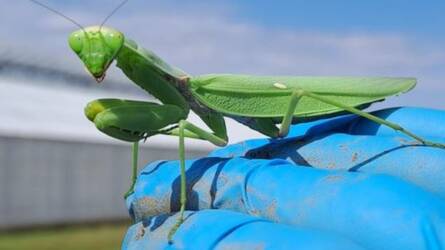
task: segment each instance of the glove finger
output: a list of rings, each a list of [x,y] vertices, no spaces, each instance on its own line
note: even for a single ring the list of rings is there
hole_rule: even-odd
[[[293,141],[299,142],[310,141],[315,137],[319,137],[323,134],[344,133],[354,135],[366,135],[389,136],[407,138],[406,136],[386,126],[378,124],[365,118],[354,115],[345,115],[337,117],[328,118],[310,122],[292,125],[288,136],[284,139],[277,140],[267,139],[256,139],[244,141],[236,144],[233,144],[221,149],[217,149],[210,153],[210,156],[219,157],[227,157],[244,156],[247,152],[254,151],[260,151],[263,146],[267,148],[275,147]],[[412,132],[422,137],[427,137],[434,141],[437,140],[444,142],[445,128],[445,111],[432,109],[422,108],[403,107],[401,108],[389,108],[371,112],[375,116],[382,118],[401,125]]]
[[[285,159],[293,163],[316,168],[366,172],[367,173],[383,173],[402,178],[440,196],[445,199],[445,160],[445,150],[432,147],[415,146],[409,145],[416,142],[399,133],[398,134],[385,126],[381,126],[360,117],[353,122],[347,117],[332,119],[302,130],[310,134],[311,129],[315,131],[326,131],[325,128],[317,129],[330,124],[339,131],[339,125],[344,126],[343,130],[355,134],[364,134],[362,135],[354,135],[342,133],[328,133],[288,139],[271,141],[267,139],[252,140],[230,146],[213,152],[210,156],[233,156],[240,155],[253,159]],[[441,142],[445,143],[445,126],[441,125],[445,123],[445,112],[431,109],[409,108],[400,108],[398,109],[383,109],[374,113],[379,116],[404,125],[407,128],[431,141]],[[380,136],[373,136],[365,135],[374,133]],[[441,135],[443,137],[431,137]]]
[[[262,219],[248,215],[225,210],[203,210],[198,212],[186,212],[186,220],[174,235],[172,244],[168,244],[167,237],[169,231],[176,221],[178,214],[170,217],[166,215],[162,215],[149,218],[132,226],[128,231],[124,240],[122,249],[128,250],[145,249],[228,249],[234,250],[257,249],[302,249],[315,250],[336,249],[340,250],[347,249],[364,249],[351,241],[334,234],[325,232],[319,230],[298,228],[275,223]]]
[[[251,158],[278,159],[285,159],[296,164],[317,168],[331,170],[336,170],[357,171],[369,173],[382,173],[395,176],[420,186],[433,193],[445,198],[445,170],[445,150],[437,148],[418,146],[401,146],[400,138],[372,136],[354,136],[346,134],[331,134],[327,135],[323,135],[308,142],[290,143],[272,147],[263,147],[258,150],[247,152],[246,157]],[[445,139],[441,138],[444,143]]]

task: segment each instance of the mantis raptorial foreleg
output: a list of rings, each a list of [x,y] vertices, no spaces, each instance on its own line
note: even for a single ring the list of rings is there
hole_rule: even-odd
[[[336,101],[316,94],[308,91],[302,90],[297,90],[300,97],[304,96],[326,103],[350,112],[357,115],[361,116],[375,122],[379,124],[385,125],[410,137],[414,139],[422,144],[427,146],[431,146],[441,148],[445,148],[445,144],[436,143],[425,140],[411,132],[405,129],[399,125],[385,120],[371,114],[352,107],[346,105]]]
[[[184,138],[189,137],[208,141],[218,146],[225,146],[227,143],[227,136],[225,124],[221,115],[209,113],[207,117],[209,122],[208,124],[215,133],[209,133],[185,120],[187,114],[184,110],[177,106],[168,104],[162,105],[155,103],[137,101],[113,99],[101,99],[89,103],[85,109],[85,113],[90,120],[93,121],[98,129],[105,133],[122,140],[133,142],[132,185],[125,195],[127,197],[134,192],[134,188],[137,176],[138,145],[139,141],[151,135],[160,134],[179,136],[179,152],[181,176],[180,199],[180,216],[177,222],[168,235],[170,240],[183,221],[183,216],[187,199],[186,190],[185,161],[185,151]]]
[[[196,136],[195,138],[208,141],[217,146],[223,146],[227,145],[227,135],[223,134],[220,135],[216,134],[210,133],[204,130],[185,120],[181,120],[177,131],[173,131],[169,134],[179,136],[179,148],[180,170],[180,176],[181,180],[180,185],[180,215],[177,221],[170,231],[168,235],[168,240],[171,242],[173,236],[177,230],[184,220],[184,213],[187,200],[186,187],[185,159],[185,145],[184,140],[186,136],[186,131]]]
[[[132,183],[129,190],[125,193],[124,197],[127,198],[133,191],[137,176],[138,150],[138,144],[140,140],[145,138],[150,135],[161,133],[165,133],[165,128],[172,124],[175,124],[186,116],[183,110],[173,105],[162,105],[155,103],[137,101],[114,99],[99,99],[89,103],[85,109],[85,112],[88,118],[95,123],[96,127],[104,133],[125,141],[133,142],[132,163]]]

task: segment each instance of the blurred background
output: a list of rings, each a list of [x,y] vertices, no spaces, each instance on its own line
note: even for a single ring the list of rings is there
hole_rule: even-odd
[[[0,15],[0,249],[119,249],[126,228],[130,223],[123,196],[130,184],[130,145],[109,138],[99,132],[83,115],[83,107],[91,100],[107,97],[146,100],[153,99],[133,84],[113,65],[103,84],[97,84],[84,70],[80,60],[68,49],[67,36],[77,28],[71,23],[27,0],[3,2]],[[286,0],[280,1],[236,0],[216,1],[131,0],[105,24],[116,28],[144,47],[153,51],[170,63],[191,74],[222,73],[235,73],[265,75],[382,76],[413,76],[419,79],[418,87],[408,93],[374,105],[371,109],[393,106],[418,106],[445,109],[444,94],[445,64],[444,1],[414,1],[388,0],[362,1],[345,0],[323,1]],[[99,24],[120,1],[116,0],[70,1],[41,0],[85,26]],[[156,136],[147,140],[141,149],[140,168],[153,160],[177,159],[177,138]],[[262,136],[228,119],[230,143]],[[186,145],[188,158],[203,156],[213,148],[209,143],[187,140]],[[204,126],[194,115],[192,121]]]

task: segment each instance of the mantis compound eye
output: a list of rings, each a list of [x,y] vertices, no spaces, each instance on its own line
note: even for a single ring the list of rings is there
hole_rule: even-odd
[[[114,29],[106,27],[102,27],[100,31],[101,31],[102,36],[106,45],[110,51],[112,55],[113,55],[117,54],[122,47],[124,43],[124,37],[122,33]]]
[[[83,31],[78,31],[74,32],[70,35],[68,40],[69,44],[69,45],[73,51],[77,54],[81,53],[83,46],[84,36]]]

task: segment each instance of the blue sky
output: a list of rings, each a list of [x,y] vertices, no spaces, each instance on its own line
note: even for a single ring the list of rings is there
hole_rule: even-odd
[[[200,1],[193,0],[185,1],[175,1],[171,0],[161,1],[152,1],[130,0],[121,12],[131,9],[136,6],[143,6],[150,7],[150,2],[163,5],[175,12],[183,9],[187,10],[204,6],[215,11],[219,8],[231,10],[231,18],[244,22],[254,23],[258,25],[284,29],[298,29],[315,31],[336,32],[394,32],[417,36],[424,36],[434,38],[445,38],[444,32],[440,32],[445,24],[445,16],[443,12],[445,8],[445,1],[437,0],[420,1],[416,0],[407,1],[399,0],[376,0],[372,1],[354,0],[283,0],[279,1],[249,0],[238,1],[234,0],[216,1],[218,0]],[[119,1],[107,1],[106,8],[103,8],[105,1],[65,1],[61,2],[48,0],[43,2],[68,10],[73,7],[92,6],[98,8],[94,11],[105,15],[112,6],[109,2],[119,3]]]
[[[270,26],[333,32],[390,32],[405,33],[411,35],[424,35],[430,37],[444,37],[443,29],[445,24],[445,15],[443,14],[445,9],[445,1],[434,0],[424,1],[413,0],[409,1],[397,0],[376,0],[372,1],[348,0],[326,1],[315,0],[309,1],[299,0],[295,0],[276,1],[251,0],[237,1],[230,2],[238,5],[238,15],[243,19],[260,23],[264,25]]]

